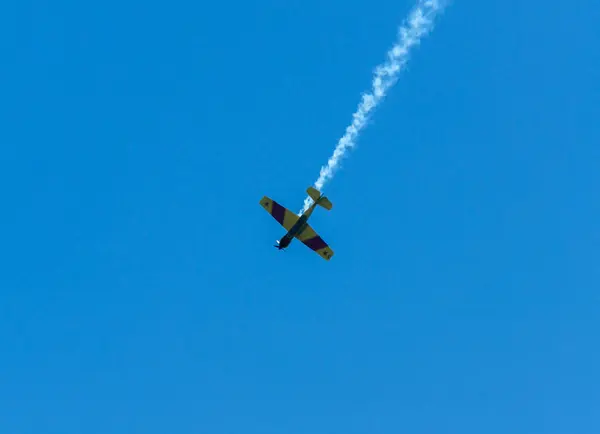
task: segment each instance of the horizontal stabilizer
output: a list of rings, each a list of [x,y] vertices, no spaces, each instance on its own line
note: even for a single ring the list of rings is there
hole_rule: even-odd
[[[318,200],[318,204],[324,208],[328,210],[331,210],[332,208],[332,204],[328,198],[324,196]]]
[[[332,210],[332,204],[330,200],[326,197],[322,195],[320,191],[319,191],[313,187],[308,187],[307,192],[313,201],[317,203],[319,205],[328,210]]]
[[[310,196],[312,200],[316,202],[321,196],[321,194],[318,190],[313,187],[309,187],[307,190],[308,195]]]

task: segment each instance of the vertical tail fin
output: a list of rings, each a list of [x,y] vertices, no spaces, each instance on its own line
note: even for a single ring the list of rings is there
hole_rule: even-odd
[[[313,187],[309,187],[307,190],[308,195],[310,196],[312,200],[316,202],[319,205],[328,210],[332,210],[332,204],[328,198],[322,195],[320,191],[319,191]]]

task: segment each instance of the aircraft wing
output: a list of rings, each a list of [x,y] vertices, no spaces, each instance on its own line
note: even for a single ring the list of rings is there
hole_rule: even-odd
[[[298,220],[299,216],[284,207],[275,201],[265,195],[261,200],[260,203],[263,208],[272,215],[273,218],[282,225],[285,229],[289,231],[292,227]]]
[[[313,250],[323,258],[326,260],[330,260],[334,253],[327,243],[316,233],[310,225],[306,224],[305,228],[296,238]]]

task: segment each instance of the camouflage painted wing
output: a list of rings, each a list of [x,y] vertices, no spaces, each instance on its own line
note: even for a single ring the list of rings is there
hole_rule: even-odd
[[[260,203],[263,208],[272,215],[272,217],[282,225],[285,229],[289,231],[292,227],[298,220],[299,216],[284,207],[266,196],[261,199]]]
[[[313,250],[323,258],[326,260],[330,260],[334,253],[327,243],[314,231],[310,225],[306,224],[304,229],[296,238]]]

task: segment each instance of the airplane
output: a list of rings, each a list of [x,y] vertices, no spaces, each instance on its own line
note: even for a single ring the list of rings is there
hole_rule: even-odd
[[[327,243],[319,236],[307,222],[316,207],[320,206],[328,210],[332,210],[332,203],[315,188],[309,187],[306,191],[314,202],[301,216],[297,215],[265,195],[259,202],[265,210],[274,217],[276,221],[282,225],[288,232],[273,246],[281,250],[287,248],[295,237],[326,260],[330,260],[334,253]]]

